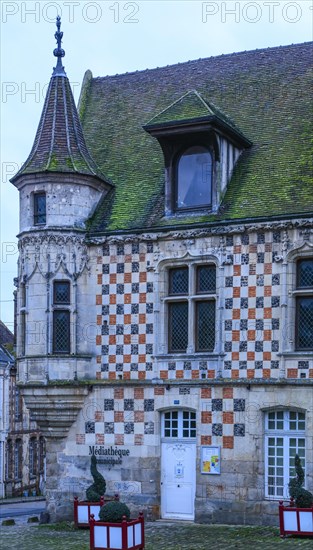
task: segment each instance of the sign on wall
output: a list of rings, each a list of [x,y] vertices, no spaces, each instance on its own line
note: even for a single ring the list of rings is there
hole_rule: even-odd
[[[220,446],[201,446],[201,460],[200,465],[201,469],[201,473],[206,474],[221,474],[220,464],[221,466],[220,455]]]

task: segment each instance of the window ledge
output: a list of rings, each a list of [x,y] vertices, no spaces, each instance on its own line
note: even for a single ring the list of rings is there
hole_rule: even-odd
[[[172,437],[166,437],[162,436],[161,439],[161,443],[173,443],[177,444],[177,443],[181,444],[192,443],[196,444],[197,440],[197,438],[195,437],[176,437],[178,438]],[[178,405],[177,408],[178,410],[182,410],[182,405]]]
[[[217,352],[195,352],[193,353],[175,353],[155,354],[154,357],[157,360],[195,360],[206,360],[211,359],[216,360],[220,358],[225,357],[226,353],[222,352],[221,353]]]
[[[313,350],[311,351],[286,351],[278,353],[277,354],[278,357],[300,357],[298,358],[305,357],[311,357],[313,360]]]
[[[189,217],[195,217],[210,215],[217,215],[217,209],[215,209],[208,207],[202,207],[204,208],[186,210],[174,211],[170,211],[165,213],[163,217],[163,219],[167,220],[171,220],[175,221],[177,219],[183,219]]]
[[[31,359],[41,359],[46,358],[50,360],[51,359],[82,359],[91,361],[94,356],[93,355],[81,354],[58,353],[60,354],[52,353],[50,353],[52,354],[32,355],[28,355],[18,356],[17,359],[19,361]]]

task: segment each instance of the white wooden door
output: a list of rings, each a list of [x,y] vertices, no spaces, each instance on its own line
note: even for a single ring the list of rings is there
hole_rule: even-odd
[[[194,520],[194,506],[196,482],[196,444],[186,442],[166,442],[161,444],[161,514],[163,519],[177,519]]]

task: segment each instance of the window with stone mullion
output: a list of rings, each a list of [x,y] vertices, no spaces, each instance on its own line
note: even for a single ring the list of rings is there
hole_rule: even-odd
[[[169,270],[168,281],[168,349],[169,353],[178,353],[213,352],[215,345],[215,321],[216,309],[215,305],[216,283],[216,265],[204,265],[190,264],[192,265],[172,268]]]
[[[307,259],[302,259],[297,262],[297,287],[295,292],[296,306],[296,317],[295,321],[296,329],[296,349],[299,351],[313,350],[313,258],[305,258]]]
[[[189,325],[188,320],[188,307],[189,309],[188,301],[176,302],[169,303],[169,351],[173,353],[184,353],[187,351],[188,343],[188,329]]]

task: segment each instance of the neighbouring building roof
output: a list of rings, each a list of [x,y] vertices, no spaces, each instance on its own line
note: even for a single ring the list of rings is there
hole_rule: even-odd
[[[4,323],[0,320],[0,345],[8,345],[6,344],[13,345],[14,343],[14,335]]]
[[[87,146],[99,168],[116,185],[100,203],[89,223],[90,234],[172,226],[183,224],[229,222],[237,220],[279,217],[303,216],[313,212],[312,145],[312,101],[311,97],[313,42],[225,55],[121,75],[93,78],[89,70],[86,74],[80,101],[80,113]],[[244,151],[237,164],[218,212],[190,216],[164,217],[164,163],[162,151],[156,139],[147,134],[142,128],[148,124],[166,122],[166,118],[179,117],[183,116],[192,118],[217,114],[243,134],[254,145]],[[66,161],[62,158],[62,169]]]
[[[14,359],[12,355],[1,345],[0,346],[0,364],[2,365],[6,365],[10,364],[12,366],[14,363]]]

